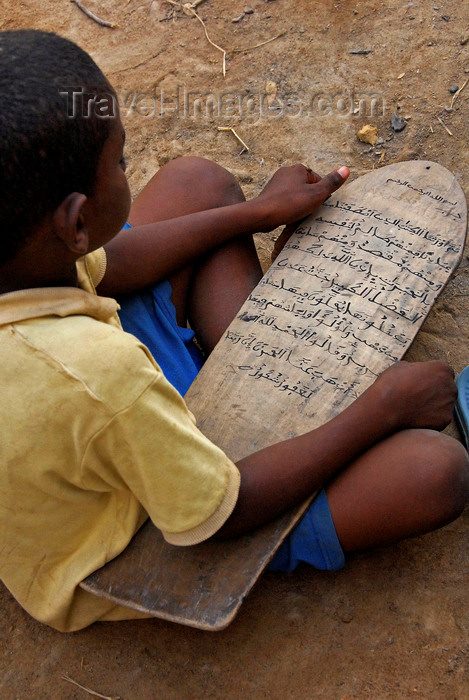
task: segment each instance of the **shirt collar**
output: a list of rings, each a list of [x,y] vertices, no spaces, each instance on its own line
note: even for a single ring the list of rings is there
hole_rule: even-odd
[[[74,315],[87,315],[104,322],[115,322],[116,312],[120,308],[117,302],[111,298],[97,296],[79,288],[69,287],[51,287],[49,288],[36,288],[16,291],[0,295],[0,326],[35,318],[53,315],[63,317]]]

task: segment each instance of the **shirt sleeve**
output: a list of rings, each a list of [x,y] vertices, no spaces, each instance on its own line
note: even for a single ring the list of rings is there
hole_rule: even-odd
[[[127,489],[135,496],[169,543],[180,545],[192,545],[207,539],[221,527],[233,511],[238,496],[240,477],[238,469],[226,455],[197,429],[194,418],[182,398],[161,373],[153,371],[153,380],[126,409],[118,412],[90,441],[83,460],[83,473],[87,488],[106,490],[106,488]]]

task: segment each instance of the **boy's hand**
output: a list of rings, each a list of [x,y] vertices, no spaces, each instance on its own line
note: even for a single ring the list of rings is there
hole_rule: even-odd
[[[452,418],[457,392],[453,371],[449,365],[440,361],[416,362],[411,363],[404,361],[397,363],[386,370],[376,381],[368,391],[377,393],[380,408],[388,413],[388,418],[394,430],[409,428],[428,428],[441,430],[448,425]]]
[[[313,212],[335,191],[343,184],[350,174],[349,169],[345,166],[340,167],[322,178],[301,164],[288,167],[284,167],[278,170],[255,201],[263,210],[261,231],[269,231],[283,224],[289,224],[299,221]]]

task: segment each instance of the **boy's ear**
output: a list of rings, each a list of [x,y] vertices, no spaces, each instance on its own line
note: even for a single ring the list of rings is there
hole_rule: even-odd
[[[53,213],[52,220],[54,232],[67,246],[71,251],[79,256],[86,255],[89,245],[89,239],[85,224],[84,208],[87,198],[84,194],[75,192],[68,195],[60,204]]]

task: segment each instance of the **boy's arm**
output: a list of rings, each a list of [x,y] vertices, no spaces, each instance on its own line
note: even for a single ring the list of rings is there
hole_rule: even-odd
[[[301,502],[373,445],[400,430],[408,428],[423,428],[442,429],[450,422],[457,393],[451,368],[438,360],[421,363],[400,362],[385,371],[368,390],[338,416],[322,426],[306,434],[272,445],[241,460],[237,465],[241,474],[240,492],[234,511],[214,537],[226,538],[242,534],[261,525]]]
[[[152,285],[169,277],[195,260],[199,256],[236,237],[257,232],[269,231],[280,225],[292,223],[301,219],[313,212],[345,181],[350,172],[344,166],[321,179],[301,165],[279,169],[259,196],[250,201],[203,211],[169,220],[145,225],[122,231],[105,246],[107,257],[107,270],[99,286],[99,294],[110,296],[132,292]]]

